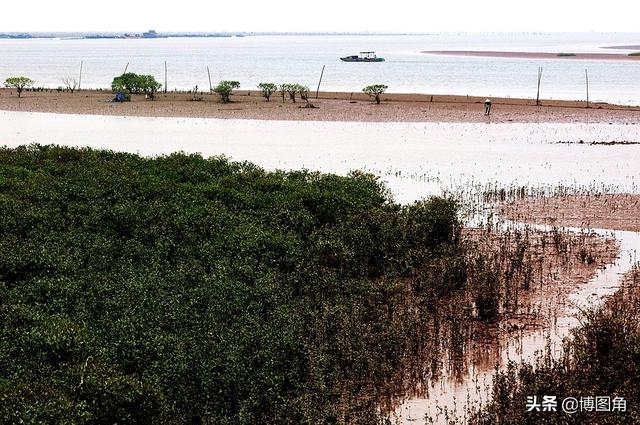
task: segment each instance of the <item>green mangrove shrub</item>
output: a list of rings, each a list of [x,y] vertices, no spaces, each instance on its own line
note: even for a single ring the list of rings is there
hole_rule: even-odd
[[[141,75],[134,73],[126,73],[114,78],[111,85],[112,92],[121,92],[126,95],[133,94],[145,94],[149,99],[154,99],[157,92],[163,86],[159,83],[158,83],[152,75]]]
[[[363,88],[363,92],[369,95],[373,100],[376,104],[380,104],[381,100],[380,96],[388,89],[388,86],[383,84],[373,84],[375,85],[370,85]]]
[[[213,92],[219,95],[220,99],[222,103],[230,103],[230,97],[234,89],[240,88],[240,83],[237,81],[224,80],[219,82],[217,86],[213,88]]]
[[[99,150],[35,145],[0,149],[0,303],[0,417],[6,423],[113,423],[339,423],[348,417],[352,423],[376,423],[380,418],[380,390],[402,369],[424,332],[421,323],[431,315],[429,296],[445,296],[464,285],[458,233],[457,203],[448,199],[434,198],[403,207],[393,202],[384,186],[372,175],[356,172],[346,177],[307,171],[268,172],[252,164],[184,154],[146,158],[131,154]]]
[[[266,102],[270,101],[270,97],[278,90],[278,88],[277,84],[273,83],[259,83],[257,87],[261,92],[262,96],[268,101]]]
[[[298,95],[301,99],[305,93],[308,98],[309,88],[303,85],[296,83],[284,83],[279,86],[278,90],[279,90],[284,102],[287,95],[294,104]]]
[[[15,88],[19,98],[21,94],[25,88],[29,88],[33,86],[35,82],[31,78],[23,76],[19,76],[15,77],[7,77],[3,85],[8,88]]]

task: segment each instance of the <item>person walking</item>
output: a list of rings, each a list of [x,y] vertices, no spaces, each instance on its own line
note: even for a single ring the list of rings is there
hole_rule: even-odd
[[[488,116],[490,115],[492,106],[492,103],[490,99],[486,99],[484,104],[485,108],[485,115]]]

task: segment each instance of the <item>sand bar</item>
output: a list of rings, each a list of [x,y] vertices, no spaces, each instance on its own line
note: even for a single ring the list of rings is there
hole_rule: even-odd
[[[268,102],[255,91],[240,90],[235,92],[230,104],[221,104],[217,96],[210,94],[198,94],[199,101],[193,101],[194,95],[190,93],[177,93],[159,94],[155,101],[144,100],[144,96],[132,96],[132,102],[114,103],[108,101],[114,96],[109,91],[85,90],[73,93],[50,90],[34,92],[24,92],[20,99],[11,89],[0,89],[0,110],[12,111],[121,116],[218,118],[274,120],[372,122],[480,122],[503,123],[511,122],[528,123],[640,123],[640,107],[621,106],[603,103],[591,103],[589,109],[584,101],[541,100],[541,106],[536,106],[534,99],[492,98],[494,107],[491,117],[484,116],[483,97],[418,94],[385,94],[381,105],[372,104],[367,96],[360,92],[322,92],[311,101],[317,108],[311,109],[301,108],[302,102],[292,103],[287,100],[284,104],[277,94]]]
[[[626,54],[610,53],[586,53],[560,52],[556,53],[542,52],[520,52],[498,51],[474,51],[452,50],[445,50],[441,51],[423,51],[422,53],[453,56],[482,57],[505,58],[528,59],[549,59],[572,60],[602,60],[625,61],[640,61],[640,56],[631,56]]]
[[[619,46],[606,46],[602,48],[609,49],[630,50],[635,50],[640,51],[640,45],[623,45]]]

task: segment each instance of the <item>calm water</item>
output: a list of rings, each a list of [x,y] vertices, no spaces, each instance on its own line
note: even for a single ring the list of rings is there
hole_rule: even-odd
[[[497,50],[520,51],[629,53],[623,50],[605,50],[602,46],[623,45],[640,45],[640,33],[584,33],[580,34],[441,34],[414,36],[255,36],[240,38],[227,38],[131,40],[0,40],[0,79],[19,74],[31,76],[40,85],[57,88],[65,76],[78,76],[80,60],[84,61],[83,88],[108,87],[113,77],[123,72],[128,62],[130,71],[155,75],[160,82],[164,81],[164,60],[168,62],[168,89],[190,89],[197,85],[202,89],[208,88],[207,65],[211,70],[214,83],[222,79],[240,80],[243,88],[252,89],[261,81],[300,82],[315,88],[322,66],[326,65],[323,90],[359,91],[365,85],[378,82],[388,84],[391,92],[405,92],[514,97],[535,97],[537,67],[544,67],[541,95],[545,98],[570,99],[585,99],[584,69],[589,68],[591,100],[640,105],[640,62],[511,59],[503,58],[471,58],[429,55],[420,52],[426,50]],[[388,60],[383,63],[342,63],[338,57],[372,49]]]
[[[205,156],[226,155],[237,161],[249,160],[267,169],[307,169],[344,174],[358,168],[382,176],[399,202],[410,202],[432,194],[464,188],[468,191],[493,185],[507,187],[514,184],[535,187],[542,187],[563,185],[599,189],[606,185],[607,189],[637,193],[640,189],[640,144],[607,146],[576,143],[582,140],[589,142],[631,141],[640,143],[640,124],[564,124],[512,123],[498,124],[476,123],[369,123],[278,121],[180,118],[148,118],[66,115],[0,111],[0,144],[16,145],[31,143],[89,146],[150,155],[165,154],[177,151],[198,152]],[[559,145],[559,141],[574,143]]]

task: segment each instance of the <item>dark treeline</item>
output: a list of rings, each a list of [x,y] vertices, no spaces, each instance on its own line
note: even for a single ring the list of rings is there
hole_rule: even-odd
[[[48,146],[32,146],[0,151],[0,423],[142,423],[277,424],[377,423],[381,389],[414,351],[420,326],[439,299],[466,285],[467,275],[460,251],[457,205],[452,201],[438,197],[403,207],[393,203],[383,185],[370,175],[354,173],[347,177],[309,172],[267,172],[251,164],[184,154],[152,158],[106,151]]]

